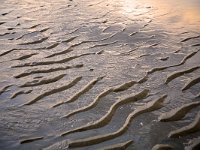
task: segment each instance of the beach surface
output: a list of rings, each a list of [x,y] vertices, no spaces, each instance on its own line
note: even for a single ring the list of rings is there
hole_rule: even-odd
[[[194,0],[75,0],[0,0],[0,137],[0,150],[66,150],[150,150],[195,150],[200,149],[200,16],[200,0]]]

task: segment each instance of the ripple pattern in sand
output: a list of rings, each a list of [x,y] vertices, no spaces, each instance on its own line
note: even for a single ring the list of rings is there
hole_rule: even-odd
[[[0,8],[0,127],[0,149],[18,149],[22,150],[29,149],[43,149],[48,150],[63,149],[92,150],[96,149],[103,150],[144,150],[151,150],[165,149],[180,150],[184,149],[192,150],[199,149],[200,125],[200,117],[199,113],[200,103],[200,60],[200,28],[198,22],[193,22],[184,26],[174,21],[175,15],[168,10],[162,9],[162,5],[156,5],[145,0],[132,2],[121,0],[110,0],[106,1],[98,0],[91,1],[87,0],[58,0],[53,2],[49,0],[23,0],[19,1],[13,0],[1,1]],[[177,13],[179,8],[175,8]]]

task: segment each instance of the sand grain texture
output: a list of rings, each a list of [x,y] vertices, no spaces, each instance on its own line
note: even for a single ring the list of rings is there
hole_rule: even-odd
[[[106,150],[112,149],[121,150],[133,150],[167,149],[178,150],[189,149],[194,150],[199,148],[200,129],[199,124],[200,92],[200,4],[198,0],[170,0],[164,1],[154,0],[31,0],[0,0],[0,122],[0,149],[11,150],[43,149]]]

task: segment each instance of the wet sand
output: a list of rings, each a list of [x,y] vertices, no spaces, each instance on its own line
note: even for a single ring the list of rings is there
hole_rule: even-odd
[[[167,0],[106,0],[59,0],[55,1],[47,0],[0,0],[0,87],[0,150],[35,150],[39,149],[50,150],[64,149],[85,150],[161,150],[165,149],[180,150],[195,150],[200,149],[200,46],[200,0]]]

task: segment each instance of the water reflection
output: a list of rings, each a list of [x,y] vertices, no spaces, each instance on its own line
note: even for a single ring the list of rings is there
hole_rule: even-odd
[[[122,9],[122,13],[126,15],[130,18],[132,19],[137,17],[138,16],[145,15],[145,17],[152,17],[158,21],[162,22],[163,24],[167,23],[168,24],[172,24],[175,26],[185,26],[183,27],[190,25],[200,25],[200,0],[175,0],[177,1],[171,0],[124,0],[122,4],[123,5]]]

